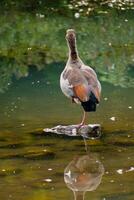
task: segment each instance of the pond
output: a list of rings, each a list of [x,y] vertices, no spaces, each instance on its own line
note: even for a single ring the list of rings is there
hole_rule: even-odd
[[[42,10],[31,13],[13,9],[11,12],[4,12],[0,19],[1,28],[0,33],[1,40],[0,45],[0,142],[0,197],[4,200],[37,200],[74,199],[73,194],[66,182],[65,176],[73,171],[69,172],[67,166],[70,167],[75,161],[83,162],[84,157],[87,161],[89,166],[93,165],[93,167],[90,171],[91,188],[95,183],[92,179],[92,174],[96,174],[97,168],[94,167],[94,160],[100,166],[102,171],[100,180],[96,179],[96,186],[95,190],[86,192],[85,199],[102,200],[134,200],[133,178],[134,164],[134,125],[133,121],[134,117],[134,41],[134,15],[132,9],[121,10],[105,8],[94,12],[87,16],[82,13],[78,14],[78,10],[69,10],[66,14],[62,12],[63,7],[58,7],[56,13],[53,9],[50,14]],[[81,59],[87,64],[93,66],[97,73],[102,85],[102,93],[101,102],[96,112],[88,114],[88,123],[96,123],[101,124],[102,130],[102,135],[100,139],[90,140],[86,140],[88,147],[88,152],[85,151],[85,145],[82,137],[69,137],[61,135],[45,134],[42,130],[47,127],[52,127],[60,124],[65,125],[78,123],[81,119],[82,111],[81,107],[72,103],[62,94],[59,84],[59,78],[67,59],[67,48],[65,39],[65,33],[66,29],[72,27],[76,29],[78,41],[78,48]],[[83,181],[85,177],[80,177],[79,180]],[[52,5],[47,5],[49,9]]]

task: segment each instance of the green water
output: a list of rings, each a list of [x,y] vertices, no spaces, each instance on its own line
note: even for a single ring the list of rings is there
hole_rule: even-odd
[[[59,1],[59,6],[50,3],[46,1],[46,7],[39,7],[33,3],[33,7],[24,6],[22,1],[17,4],[8,2],[9,8],[2,0],[5,11],[0,7],[1,12],[0,21],[0,101],[0,199],[5,200],[62,200],[73,199],[73,192],[67,188],[64,178],[64,170],[73,159],[88,154],[94,158],[103,166],[105,171],[100,183],[96,190],[85,193],[85,199],[100,200],[134,200],[133,174],[134,168],[134,89],[134,17],[133,6],[129,6],[125,10],[117,8],[117,3],[113,9],[105,7],[101,7],[92,0],[91,6],[95,9],[90,13],[86,14],[88,6],[75,7],[76,1]],[[75,28],[77,33],[79,54],[84,62],[94,67],[102,84],[102,93],[101,102],[95,113],[89,113],[87,123],[99,123],[102,127],[102,137],[97,140],[87,140],[88,149],[88,153],[85,150],[85,145],[82,138],[74,138],[43,133],[43,128],[55,126],[61,124],[66,125],[79,123],[82,116],[82,108],[78,105],[72,104],[62,93],[59,86],[59,80],[60,74],[64,68],[67,57],[67,49],[66,42],[64,38],[66,29],[71,27]],[[75,17],[75,13],[80,13],[79,18]],[[30,12],[29,13],[29,9],[34,9]]]
[[[27,78],[22,78],[18,80],[13,80],[13,84],[9,90],[0,96],[0,111],[0,125],[1,129],[0,134],[0,158],[1,162],[0,169],[0,195],[2,199],[33,199],[37,199],[42,200],[47,199],[73,199],[73,194],[67,189],[63,179],[64,169],[74,157],[86,154],[83,140],[79,138],[69,138],[61,136],[49,135],[46,136],[42,134],[42,129],[46,127],[52,127],[59,124],[73,124],[78,123],[81,118],[82,112],[81,108],[77,105],[71,104],[71,102],[62,95],[59,86],[59,75],[63,68],[63,63],[54,63],[39,72],[33,68]],[[124,89],[107,84],[102,84],[103,92],[101,104],[98,108],[96,113],[89,114],[88,123],[100,123],[103,128],[103,135],[100,140],[92,141],[87,141],[88,147],[94,153],[104,166],[105,172],[100,185],[96,191],[86,193],[86,199],[123,199],[132,200],[134,196],[133,183],[133,171],[131,171],[133,164],[133,157],[134,143],[133,132],[134,128],[133,119],[134,96],[133,89]],[[51,182],[45,182],[46,178],[52,180]],[[121,174],[117,173],[119,169],[123,170]],[[110,120],[111,117],[115,117],[115,121]]]

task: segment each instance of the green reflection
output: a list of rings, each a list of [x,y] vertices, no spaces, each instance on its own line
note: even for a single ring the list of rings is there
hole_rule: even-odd
[[[85,63],[94,67],[99,75],[100,76],[100,80],[124,87],[134,87],[134,44],[133,40],[134,36],[134,16],[132,6],[130,10],[122,10],[105,8],[105,12],[101,5],[98,10],[94,7],[95,11],[89,15],[85,15],[86,11],[78,12],[74,7],[70,8],[68,4],[66,4],[67,14],[58,11],[61,10],[65,7],[65,0],[64,5],[60,2],[57,6],[57,11],[53,10],[54,4],[52,5],[46,2],[44,11],[39,11],[39,7],[35,12],[23,12],[17,7],[4,14],[0,16],[0,24],[1,28],[0,33],[0,91],[4,91],[11,84],[13,75],[19,78],[28,75],[29,67],[33,66],[33,65],[40,69],[44,68],[47,64],[54,62],[66,62],[67,58],[67,45],[64,37],[66,29],[71,27],[76,28],[78,44],[78,48],[80,56]],[[48,16],[48,10],[52,10]],[[14,0],[14,5],[18,5],[17,4]],[[19,4],[23,4],[21,0]]]

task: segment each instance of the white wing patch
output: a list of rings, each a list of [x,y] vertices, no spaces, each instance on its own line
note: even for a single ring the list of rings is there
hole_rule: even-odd
[[[60,79],[60,85],[61,89],[65,96],[68,96],[66,97],[71,98],[73,95],[74,97],[73,89],[72,91],[72,87],[69,83],[68,80],[63,78],[63,74],[62,72]]]

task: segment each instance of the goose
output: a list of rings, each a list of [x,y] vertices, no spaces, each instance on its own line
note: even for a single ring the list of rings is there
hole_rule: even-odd
[[[60,77],[60,86],[62,91],[64,95],[71,99],[73,103],[75,103],[80,104],[83,108],[84,112],[83,115],[82,120],[79,125],[82,126],[85,124],[86,117],[86,113],[89,112],[95,112],[97,104],[99,104],[100,100],[101,92],[101,85],[97,77],[97,75],[95,71],[89,66],[85,65],[81,59],[80,59],[77,48],[76,39],[76,34],[74,29],[68,29],[66,32],[66,38],[69,51],[68,59],[65,67]]]

